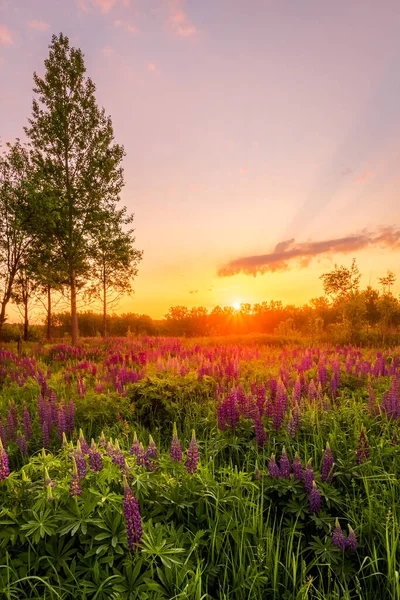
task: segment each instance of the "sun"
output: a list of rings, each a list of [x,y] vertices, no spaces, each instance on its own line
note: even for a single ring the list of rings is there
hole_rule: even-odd
[[[241,307],[241,303],[236,301],[232,303],[232,307],[236,310],[239,311]]]

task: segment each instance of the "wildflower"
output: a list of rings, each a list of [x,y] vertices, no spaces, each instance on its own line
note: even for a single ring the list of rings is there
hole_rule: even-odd
[[[114,450],[112,454],[112,462],[122,468],[126,467],[125,466],[125,458],[121,449],[119,445],[119,441],[117,439],[115,442]]]
[[[123,507],[129,548],[135,551],[139,551],[142,539],[142,530],[140,513],[137,499],[128,484],[126,477],[124,476],[123,480],[124,484],[124,496]]]
[[[130,454],[138,456],[140,448],[140,444],[137,437],[136,431],[135,430],[134,435],[133,442],[130,449]]]
[[[347,541],[343,533],[340,525],[338,519],[336,519],[336,524],[335,529],[332,536],[332,544],[339,548],[340,550],[344,551],[346,548],[346,543]]]
[[[85,458],[82,452],[80,444],[80,442],[78,439],[77,444],[77,449],[74,453],[74,457],[80,479],[84,479],[86,475],[86,463]]]
[[[58,439],[61,440],[67,429],[67,417],[65,403],[62,399],[59,407],[58,410]]]
[[[22,455],[23,456],[27,456],[28,454],[27,442],[25,436],[26,435],[18,435],[16,438],[16,443],[18,446]]]
[[[46,486],[47,501],[50,503],[54,501],[54,497],[52,491],[52,487],[50,484]]]
[[[105,448],[107,446],[107,442],[104,434],[102,430],[99,441],[99,446]]]
[[[294,479],[297,481],[302,481],[303,479],[303,470],[300,458],[297,452],[296,453],[292,464]]]
[[[312,486],[315,477],[314,472],[311,465],[311,461],[309,460],[304,471],[303,472],[303,477],[306,491],[311,494]]]
[[[91,471],[96,472],[98,472],[102,470],[102,460],[101,456],[93,439],[91,441],[91,446],[88,453],[89,459],[89,464]]]
[[[50,478],[47,467],[45,467],[44,470],[44,484],[46,488],[49,486],[54,489],[56,485],[52,479]]]
[[[72,477],[70,484],[70,494],[72,497],[76,497],[80,495],[81,495],[82,491],[80,484],[80,479],[78,471],[77,464],[74,457],[71,459],[73,460],[73,464]]]
[[[66,425],[67,429],[66,433],[72,434],[74,432],[75,424],[75,407],[73,399],[70,399],[66,408]]]
[[[159,456],[157,447],[151,435],[149,437],[149,445],[146,453],[145,460],[146,465],[149,471],[153,471],[156,467]]]
[[[278,466],[276,463],[275,458],[275,454],[272,454],[270,460],[269,458],[268,467],[268,471],[271,478],[279,478],[280,476],[280,471]]]
[[[16,430],[18,426],[18,415],[16,407],[14,401],[11,401],[9,405],[6,421],[7,429],[7,435],[10,440],[15,441],[16,437]]]
[[[82,429],[79,429],[79,439],[78,437],[80,444],[82,453],[85,455],[88,454],[89,448],[83,433]]]
[[[350,551],[350,552],[354,552],[357,550],[358,544],[358,542],[354,531],[349,525],[349,534],[346,540],[346,549]]]
[[[290,479],[290,475],[291,467],[289,459],[287,455],[285,447],[283,447],[281,457],[279,463],[280,476],[286,479]]]
[[[266,433],[264,429],[262,419],[259,411],[257,408],[254,420],[254,426],[257,445],[261,448],[266,442],[267,441],[267,437]]]
[[[171,444],[170,449],[170,456],[172,460],[178,462],[182,462],[182,450],[180,442],[178,438],[177,432],[176,423],[174,423],[173,428],[173,435]]]
[[[68,440],[67,440],[65,432],[62,432],[62,441],[61,448],[63,449],[67,447],[68,445]]]
[[[312,483],[312,488],[310,493],[309,502],[310,510],[312,514],[317,514],[320,512],[321,504],[321,494],[317,487],[317,486],[314,480]]]
[[[187,453],[187,457],[185,467],[187,472],[191,474],[196,473],[198,464],[199,456],[198,445],[195,434],[195,430],[192,430],[192,436]]]
[[[32,435],[32,431],[30,414],[28,409],[26,405],[26,403],[24,403],[23,410],[23,425],[24,435],[26,439],[27,440],[31,439]]]
[[[0,440],[0,481],[2,481],[8,477],[10,473],[9,466],[8,456],[6,451],[3,446],[1,439]]]
[[[42,435],[42,445],[44,448],[49,446],[50,442],[50,438],[49,423],[47,419],[44,419],[41,425]]]
[[[6,435],[5,430],[1,417],[0,418],[0,439],[4,446],[5,444],[6,446]]]
[[[330,447],[327,441],[326,448],[324,455],[322,467],[321,472],[321,478],[323,482],[331,483],[333,478],[333,474],[334,458]]]
[[[359,465],[368,460],[369,456],[369,448],[368,443],[365,432],[364,426],[362,425],[360,434],[357,447],[356,454],[357,462]]]

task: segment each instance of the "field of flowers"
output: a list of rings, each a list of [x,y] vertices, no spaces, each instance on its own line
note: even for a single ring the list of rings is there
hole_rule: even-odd
[[[270,346],[258,344],[161,338],[86,340],[81,347],[32,345],[19,356],[11,346],[0,350],[0,598],[149,600],[342,599],[400,599],[400,442],[400,348]]]

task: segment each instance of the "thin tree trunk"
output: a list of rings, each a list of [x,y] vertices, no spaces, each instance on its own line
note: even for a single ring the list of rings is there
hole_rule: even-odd
[[[77,307],[77,299],[76,280],[75,273],[72,273],[70,282],[71,290],[71,323],[72,345],[78,345],[78,330]]]
[[[24,326],[23,337],[24,341],[28,341],[29,325],[28,301],[28,298],[24,298]]]
[[[46,337],[49,342],[51,339],[51,312],[52,308],[51,303],[51,287],[52,286],[48,285],[47,290],[47,328]]]
[[[106,338],[108,333],[107,330],[107,301],[106,282],[105,269],[105,265],[103,265],[103,337]]]
[[[1,339],[1,334],[4,324],[6,320],[5,314],[7,302],[5,301],[4,300],[1,304],[0,319],[0,337]]]

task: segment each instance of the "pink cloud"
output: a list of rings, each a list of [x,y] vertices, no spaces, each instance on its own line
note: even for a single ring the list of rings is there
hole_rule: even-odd
[[[125,31],[133,34],[137,32],[137,28],[134,26],[125,21],[120,19],[116,19],[114,22],[114,26],[120,28],[121,28]]]
[[[191,38],[196,34],[197,30],[195,26],[191,22],[186,13],[185,8],[185,0],[168,0],[169,19],[170,25],[174,32],[178,37],[185,38]]]
[[[151,72],[155,72],[157,69],[156,65],[154,63],[150,62],[147,65],[147,70]]]
[[[109,13],[115,6],[119,4],[122,6],[126,7],[130,5],[130,0],[78,0],[79,9],[87,13],[89,9],[89,5],[91,5],[98,9],[105,14]]]
[[[0,45],[10,45],[14,42],[13,41],[11,33],[8,28],[4,25],[0,25]]]
[[[49,23],[42,21],[37,20],[33,20],[28,23],[29,28],[35,30],[43,32],[47,31],[49,28]]]

